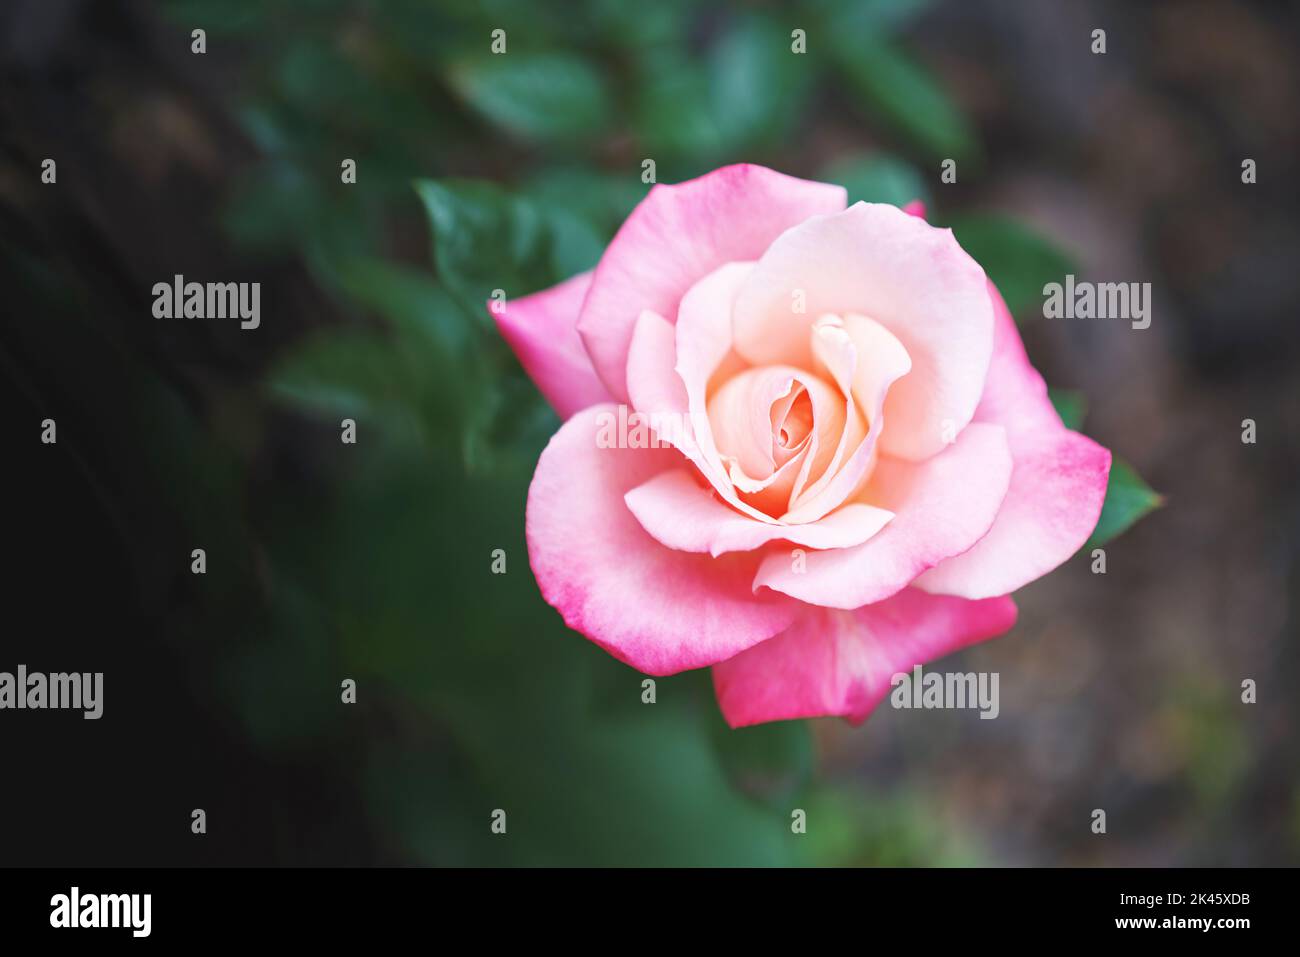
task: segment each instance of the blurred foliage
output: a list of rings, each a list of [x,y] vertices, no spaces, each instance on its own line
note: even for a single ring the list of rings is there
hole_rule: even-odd
[[[396,859],[424,863],[630,864],[977,863],[987,858],[950,838],[918,794],[863,796],[813,779],[814,753],[804,721],[731,732],[720,719],[706,673],[657,679],[657,704],[641,704],[642,677],[570,632],[539,596],[528,567],[521,520],[532,466],[557,422],[495,332],[485,305],[494,288],[525,295],[592,266],[621,221],[644,194],[641,159],[655,158],[659,181],[678,181],[727,162],[754,161],[844,184],[852,199],[899,204],[929,196],[924,170],[947,158],[979,162],[979,141],[943,82],[909,52],[904,34],[924,0],[809,0],[784,7],[582,0],[576,3],[316,0],[171,0],[167,13],[185,31],[198,24],[243,56],[237,118],[262,157],[232,189],[223,224],[236,244],[263,255],[299,256],[348,322],[323,328],[276,361],[266,388],[276,405],[319,424],[322,483],[264,516],[260,573],[270,607],[263,631],[239,649],[226,674],[246,728],[262,746],[283,756],[314,748],[338,733],[337,676],[355,677],[371,735],[360,752],[370,812]],[[953,223],[959,239],[985,266],[1020,315],[1069,264],[1048,242],[1014,222],[975,216]],[[834,94],[881,139],[863,138],[820,171],[796,168],[812,103]],[[1098,534],[1117,534],[1146,508],[1141,481],[1125,468],[1113,482]],[[359,422],[357,446],[339,444],[335,423],[347,416]],[[790,835],[790,812],[797,805],[811,814],[807,839]],[[829,56],[791,55],[795,28]],[[490,813],[507,811],[510,840],[490,835]],[[357,161],[357,186],[339,182],[343,158]],[[508,574],[489,574],[494,549],[505,549]],[[491,53],[495,29],[505,30],[506,55]]]
[[[453,89],[465,103],[507,134],[530,140],[566,142],[592,137],[608,128],[611,111],[610,97],[599,71],[580,57],[554,53],[518,53],[507,56],[486,54],[449,69],[448,79]]]
[[[888,44],[869,42],[864,46],[855,36],[837,31],[833,36],[837,41],[835,50],[846,80],[863,101],[891,122],[931,160],[954,159],[960,161],[978,156],[973,135],[960,112],[928,72],[901,50]]]
[[[978,866],[988,861],[988,854],[967,837],[940,823],[946,817],[926,794],[904,789],[885,797],[861,785],[856,788],[827,788],[816,795],[807,808],[810,820],[818,824],[809,828],[804,854],[806,862],[832,866],[908,867],[923,863],[927,866],[946,867]]]
[[[1049,241],[1028,227],[1007,218],[987,215],[968,215],[954,218],[943,224],[951,227],[960,244],[980,264],[998,288],[1013,316],[1022,321],[1036,314],[1041,316],[1045,285],[1052,282],[1063,282],[1066,274],[1075,272],[1076,268],[1069,258]]]
[[[880,153],[843,157],[823,169],[818,178],[824,181],[840,184],[846,188],[848,202],[886,203],[902,207],[916,199],[929,204],[929,190],[916,168],[898,157]]]

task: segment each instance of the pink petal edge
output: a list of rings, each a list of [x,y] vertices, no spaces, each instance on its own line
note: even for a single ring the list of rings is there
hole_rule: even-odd
[[[596,374],[576,329],[577,318],[594,274],[590,271],[575,276],[553,287],[515,300],[507,300],[498,311],[494,303],[488,303],[488,309],[503,336],[527,373],[559,416],[564,419],[583,408],[610,400],[609,393]]]
[[[680,299],[696,281],[728,262],[756,260],[781,233],[813,216],[844,209],[846,194],[842,187],[798,179],[755,164],[728,165],[695,179],[674,185],[657,184],[628,217],[599,261],[577,327],[598,375],[616,400],[627,401],[626,362],[634,326],[642,310],[651,310],[675,322]]]
[[[1075,554],[1095,528],[1105,499],[1112,453],[1091,439],[1064,426],[1050,401],[1045,383],[1029,361],[1014,322],[999,292],[989,283],[989,293],[996,311],[994,353],[984,394],[974,420],[1004,427],[1014,463],[1009,491],[989,532],[968,551],[944,561],[918,578],[915,585],[930,592],[976,598],[1006,594],[1050,572]]]
[[[525,528],[531,566],[544,599],[560,612],[566,624],[644,674],[663,675],[714,664],[782,631],[795,618],[797,604],[779,596],[754,595],[751,586],[756,559],[747,555],[707,556],[675,551],[660,544],[641,527],[622,499],[628,491],[682,462],[677,450],[600,448],[597,442],[604,416],[617,416],[617,407],[607,404],[579,411],[562,426],[542,453],[528,493]]]
[[[862,722],[890,690],[892,677],[974,643],[1002,634],[1014,626],[1018,609],[1009,596],[972,601],[946,596],[934,596],[910,587],[884,601],[850,611],[809,608],[787,631],[713,667],[715,694],[726,721],[733,728],[779,720],[841,715],[854,724]]]

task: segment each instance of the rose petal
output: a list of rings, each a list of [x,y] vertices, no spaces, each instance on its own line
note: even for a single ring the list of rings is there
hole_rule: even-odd
[[[686,414],[687,398],[685,387],[674,371],[675,355],[674,327],[664,318],[648,310],[642,313],[635,328],[628,358],[631,407],[655,423],[662,438],[684,449],[695,446]]]
[[[576,329],[576,321],[594,274],[590,271],[575,276],[553,287],[518,299],[506,301],[498,313],[491,302],[488,307],[501,333],[532,380],[563,420],[582,408],[611,400],[607,390],[596,374]]]
[[[788,509],[782,520],[792,524],[814,521],[843,501],[828,502],[825,508],[815,514],[800,504],[815,497],[838,475],[845,460],[860,444],[868,431],[853,394],[852,384],[858,364],[857,349],[839,316],[827,315],[816,320],[811,329],[811,342],[814,369],[835,383],[838,403],[835,417],[819,416],[819,426],[814,437],[815,447],[794,485]]]
[[[849,504],[814,523],[788,526],[763,524],[736,512],[695,481],[689,472],[679,469],[655,476],[626,494],[625,502],[644,529],[663,545],[683,551],[719,555],[729,552],[754,550],[771,541],[782,540],[816,549],[835,549],[856,545],[869,539],[888,523],[893,516],[888,510],[861,503]]]
[[[708,382],[732,352],[732,309],[737,294],[756,264],[752,262],[732,262],[721,267],[696,282],[680,300],[676,325],[677,371],[687,388],[693,411],[704,412]]]
[[[1009,491],[988,534],[967,552],[946,560],[920,577],[916,584],[928,591],[977,598],[1008,593],[1046,574],[1067,560],[1084,544],[1099,518],[1107,487],[1111,453],[1087,437],[1065,428],[1051,403],[1043,379],[1030,364],[1014,322],[999,292],[989,283],[989,293],[995,308],[995,348],[984,395],[974,421],[999,424],[1005,429],[1014,464]]]
[[[543,597],[560,612],[566,623],[621,660],[648,674],[662,675],[713,664],[781,631],[793,620],[797,604],[784,599],[753,595],[751,584],[755,563],[747,554],[715,558],[675,551],[658,543],[641,526],[623,501],[624,494],[659,473],[676,467],[681,457],[675,450],[598,448],[597,437],[608,416],[617,417],[617,407],[608,404],[582,410],[564,424],[542,453],[529,490],[526,514],[526,533],[530,562]]]
[[[797,370],[769,367],[765,369],[753,369],[732,378],[721,386],[708,405],[710,426],[717,444],[739,467],[745,474],[759,480],[770,477],[776,467],[772,437],[772,412],[783,400],[803,391],[803,386],[796,383]]]
[[[626,363],[634,325],[642,310],[649,309],[674,321],[680,299],[695,282],[727,262],[756,260],[781,233],[812,216],[844,209],[845,191],[842,187],[800,180],[754,164],[726,166],[699,178],[672,186],[656,185],[623,224],[599,262],[577,326],[599,376],[615,399],[627,400]]]
[[[992,315],[983,270],[960,247],[948,229],[937,229],[891,205],[859,203],[841,213],[815,217],[781,235],[764,254],[737,297],[733,317],[735,350],[754,364],[781,362],[802,366],[811,360],[808,330],[814,318],[825,313],[857,313],[878,321],[901,342],[912,360],[912,370],[891,388],[884,412],[892,424],[879,438],[882,453],[919,461],[940,451],[971,419],[983,389],[992,348]],[[803,312],[794,312],[795,293],[802,291]]]
[[[814,605],[847,609],[882,600],[902,589],[924,570],[971,547],[989,530],[1010,484],[1012,462],[1004,431],[997,425],[979,423],[968,426],[948,450],[920,464],[882,455],[860,500],[896,513],[892,521],[866,543],[851,548],[807,554],[799,565],[788,554],[775,552],[765,557],[754,581],[755,588],[767,587]]]
[[[677,373],[686,387],[690,416],[696,440],[708,470],[725,479],[728,471],[721,460],[707,415],[707,395],[710,378],[726,369],[737,375],[747,367],[731,350],[731,314],[735,296],[754,266],[752,262],[727,263],[698,281],[689,289],[680,302],[676,327]]]
[[[815,433],[808,443],[816,466],[822,468],[826,466],[844,429],[845,406],[843,398],[822,379],[803,370],[781,366],[746,370],[723,384],[709,401],[707,406],[709,423],[717,448],[724,461],[733,461],[746,476],[759,480],[769,477],[774,469],[771,411],[773,404],[796,387],[804,389],[812,406]]]
[[[676,447],[714,487],[723,499],[754,520],[767,523],[777,521],[740,499],[712,443],[706,414],[696,415],[688,409],[686,388],[674,369],[675,344],[673,327],[662,317],[648,310],[639,317],[629,352],[629,384],[632,388],[633,408],[644,417],[659,439]],[[709,452],[702,448],[701,436],[711,444]]]
[[[860,360],[854,363],[850,391],[867,418],[870,428],[844,464],[803,493],[783,520],[788,522],[815,521],[853,494],[876,461],[877,447],[885,426],[884,404],[891,386],[911,369],[910,357],[897,339],[878,323],[863,316],[850,314],[842,318],[843,328]]]
[[[732,728],[777,720],[838,715],[860,724],[890,690],[892,677],[974,643],[1005,633],[1014,625],[1018,612],[1010,596],[974,601],[931,595],[909,587],[885,601],[849,611],[810,608],[785,632],[713,667],[715,692],[724,717]]]

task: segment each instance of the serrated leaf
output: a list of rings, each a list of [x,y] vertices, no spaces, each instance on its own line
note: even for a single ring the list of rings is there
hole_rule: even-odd
[[[959,243],[982,267],[998,288],[1012,313],[1018,320],[1034,315],[1042,315],[1043,287],[1050,282],[1062,282],[1065,275],[1074,271],[1075,267],[1070,257],[1049,240],[1034,230],[1008,218],[988,215],[973,215],[954,219],[949,223]]]
[[[1091,548],[1104,544],[1125,531],[1143,516],[1163,504],[1163,498],[1149,487],[1133,469],[1117,457],[1112,463],[1105,499],[1098,523],[1084,548]]]

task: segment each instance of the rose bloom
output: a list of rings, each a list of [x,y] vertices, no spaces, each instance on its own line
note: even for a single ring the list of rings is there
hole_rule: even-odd
[[[540,457],[527,500],[526,533],[530,561],[542,594],[572,628],[641,672],[659,676],[711,665],[720,708],[731,726],[832,714],[860,723],[889,690],[891,676],[1012,628],[1018,613],[1009,593],[1060,565],[1083,544],[1098,520],[1108,480],[1110,452],[1061,424],[999,293],[948,230],[931,227],[917,209],[862,203],[846,208],[845,189],[738,164],[675,186],[656,185],[623,224],[594,270],[494,310],[498,328],[564,423]],[[653,443],[638,439],[633,424],[653,424]]]

